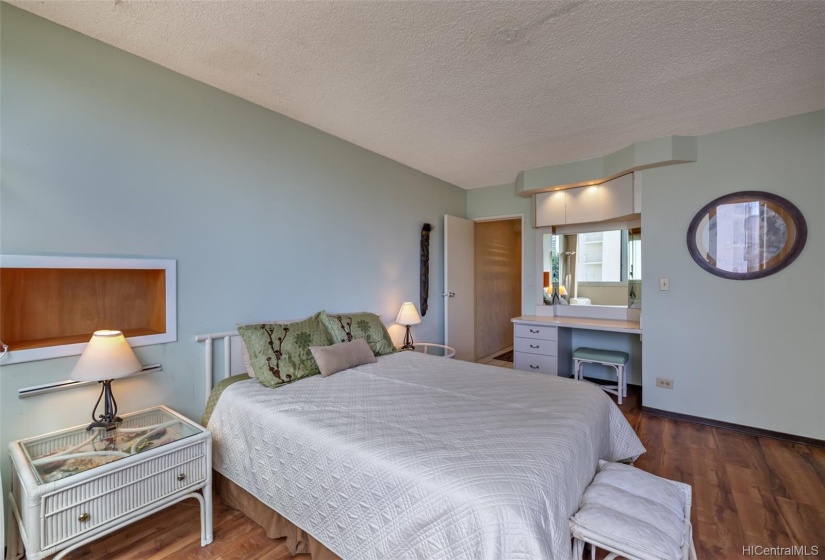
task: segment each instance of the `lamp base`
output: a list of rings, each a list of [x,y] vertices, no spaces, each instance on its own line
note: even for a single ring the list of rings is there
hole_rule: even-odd
[[[103,384],[102,390],[93,410],[92,418],[93,422],[88,425],[86,429],[88,431],[94,428],[102,428],[108,431],[116,429],[117,423],[122,422],[122,418],[117,416],[117,404],[114,398],[111,387],[111,379],[98,382]],[[104,400],[104,413],[96,417],[96,412],[101,400]]]
[[[88,432],[94,428],[103,428],[107,431],[113,430],[117,428],[117,423],[121,422],[123,418],[117,417],[111,422],[96,421],[89,424],[86,429]]]
[[[414,342],[413,338],[411,334],[411,328],[408,324],[406,327],[406,331],[403,343],[401,350],[415,350]]]

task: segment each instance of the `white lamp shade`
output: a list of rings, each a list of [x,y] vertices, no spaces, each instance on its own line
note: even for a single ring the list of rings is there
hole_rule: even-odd
[[[70,378],[77,381],[101,381],[129,376],[139,371],[143,368],[121,331],[105,330],[95,332],[72,372]]]
[[[396,323],[406,326],[413,325],[421,323],[421,318],[415,306],[412,302],[404,302],[401,307],[396,320]]]

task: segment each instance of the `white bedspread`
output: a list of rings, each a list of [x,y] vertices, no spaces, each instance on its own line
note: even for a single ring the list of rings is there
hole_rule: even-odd
[[[569,516],[577,510],[585,488],[594,477],[599,459],[618,460],[643,454],[644,448],[623,415],[603,391],[589,383],[406,352],[401,352],[326,378],[315,376],[272,390],[250,379],[227,387],[207,425],[213,432],[215,468],[326,545],[342,558],[355,560],[416,559],[566,559],[570,557]]]

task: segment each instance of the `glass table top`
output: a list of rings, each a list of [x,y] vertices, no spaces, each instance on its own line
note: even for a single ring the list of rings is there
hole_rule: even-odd
[[[201,429],[162,408],[153,408],[140,412],[123,416],[123,420],[116,429],[108,431],[99,427],[87,431],[84,426],[24,440],[20,442],[39,483],[48,483],[93,469],[100,466],[201,433]]]

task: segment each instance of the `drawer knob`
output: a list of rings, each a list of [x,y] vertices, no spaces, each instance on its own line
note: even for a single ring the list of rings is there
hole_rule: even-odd
[[[530,348],[537,349],[541,346],[537,345],[530,344]]]
[[[183,481],[186,477],[187,476],[183,473],[179,473],[177,476],[177,480],[179,481]]]
[[[534,334],[538,334],[540,332],[539,330],[529,329],[529,332]]]
[[[84,523],[88,521],[90,517],[89,513],[84,512],[79,515],[78,520],[79,522]]]
[[[539,369],[539,366],[530,365],[529,367],[532,369]]]

